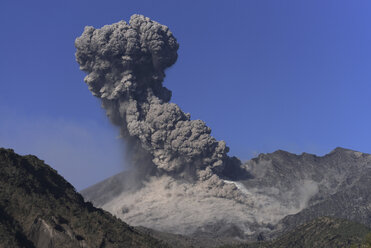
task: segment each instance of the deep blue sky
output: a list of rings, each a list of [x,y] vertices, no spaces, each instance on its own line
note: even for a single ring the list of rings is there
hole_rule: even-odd
[[[117,139],[118,131],[111,126],[100,107],[99,101],[92,96],[83,81],[84,73],[80,72],[74,57],[74,39],[82,33],[85,24],[100,27],[123,19],[128,20],[133,13],[140,13],[170,27],[180,45],[178,62],[168,71],[165,85],[173,91],[173,100],[186,112],[190,112],[193,119],[202,119],[211,127],[216,138],[225,140],[231,149],[230,153],[245,160],[259,153],[282,149],[297,153],[307,152],[322,155],[339,146],[371,153],[371,67],[371,1],[297,1],[260,1],[137,1],[99,1],[85,0],[51,1],[1,0],[0,5],[1,36],[0,41],[0,147],[9,147],[22,154],[35,154],[55,168],[79,190],[123,169],[122,143]]]

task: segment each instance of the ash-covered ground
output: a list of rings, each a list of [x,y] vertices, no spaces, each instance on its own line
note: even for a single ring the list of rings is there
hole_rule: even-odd
[[[177,180],[168,176],[154,176],[149,178],[140,189],[134,188],[126,183],[132,177],[130,172],[124,172],[114,176],[82,191],[85,198],[133,225],[143,226],[161,231],[189,235],[193,237],[230,238],[247,240],[268,239],[279,235],[299,225],[321,216],[330,216],[357,221],[371,227],[371,155],[345,149],[338,148],[323,157],[307,154],[297,155],[282,151],[278,151],[270,154],[262,154],[246,163],[245,167],[252,176],[248,179],[237,181],[224,180],[224,184],[230,186],[234,194],[216,196],[209,184],[199,181],[191,183],[186,181]]]

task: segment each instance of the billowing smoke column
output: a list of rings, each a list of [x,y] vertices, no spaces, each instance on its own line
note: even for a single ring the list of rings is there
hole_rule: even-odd
[[[228,149],[224,141],[217,141],[210,135],[211,131],[202,120],[190,120],[190,115],[185,113],[175,104],[169,102],[171,98],[171,91],[164,87],[162,83],[165,76],[165,69],[176,63],[177,57],[178,43],[173,35],[167,27],[140,15],[132,15],[129,24],[123,21],[97,29],[90,26],[86,27],[82,35],[75,41],[77,61],[80,65],[80,69],[88,73],[84,79],[93,95],[100,98],[110,120],[121,129],[121,135],[128,143],[134,158],[149,158],[145,165],[174,175],[184,174],[201,177],[211,172],[219,173],[234,161],[238,161],[227,156]],[[143,159],[137,163],[145,163]]]
[[[223,141],[217,141],[210,135],[211,131],[202,120],[193,120],[174,103],[170,103],[171,91],[162,85],[165,75],[165,70],[176,62],[177,58],[178,43],[168,28],[143,16],[133,15],[128,24],[123,21],[97,29],[90,27],[86,27],[81,37],[76,39],[76,57],[81,69],[88,73],[85,80],[92,94],[101,99],[102,105],[111,121],[120,128],[122,136],[127,143],[132,162],[137,170],[122,174],[120,183],[109,181],[102,191],[94,189],[93,195],[99,195],[99,206],[132,225],[140,225],[162,231],[190,235],[208,232],[217,236],[221,234],[243,238],[263,232],[271,232],[272,228],[279,220],[290,214],[294,214],[305,208],[312,196],[318,192],[318,183],[309,179],[304,176],[295,181],[289,180],[274,160],[261,158],[244,165],[236,158],[232,158],[227,155],[228,149]]]

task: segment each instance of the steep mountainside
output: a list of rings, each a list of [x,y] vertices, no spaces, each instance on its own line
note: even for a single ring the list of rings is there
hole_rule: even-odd
[[[199,238],[220,238],[242,240],[265,240],[275,238],[291,230],[300,225],[322,216],[331,216],[359,222],[371,227],[371,155],[342,148],[337,148],[325,156],[318,156],[305,153],[298,155],[279,150],[273,153],[260,155],[244,164],[244,167],[250,176],[248,179],[237,181],[224,180],[225,184],[233,184],[249,201],[246,205],[231,196],[215,198],[203,196],[199,189],[190,184],[181,183],[162,178],[158,179],[152,178],[145,188],[138,191],[122,184],[130,178],[129,172],[124,172],[82,191],[85,198],[91,201],[96,205],[108,210],[124,220],[134,224],[141,221],[145,227],[156,229],[155,224],[159,227],[166,226],[161,231],[183,234]],[[148,217],[144,223],[142,215],[136,215],[142,207],[142,202],[137,202],[137,206],[133,205],[128,199],[139,199],[145,197],[153,200],[151,204],[158,204],[158,208],[147,208],[145,213]],[[182,229],[177,226],[172,226],[171,219],[178,219],[188,211],[193,215],[184,215]],[[182,197],[175,197],[181,187],[186,188]],[[187,204],[195,206],[192,210]],[[207,215],[201,208],[207,210]],[[160,213],[157,209],[164,209]],[[152,218],[156,221],[147,221]]]
[[[297,155],[282,151],[277,151],[271,154],[262,154],[257,158],[250,161],[246,164],[248,169],[253,176],[252,179],[242,182],[245,187],[252,191],[268,192],[274,200],[284,205],[296,207],[300,211],[288,215],[281,220],[276,226],[276,235],[308,222],[318,217],[325,216],[331,216],[356,221],[371,227],[371,155],[342,148],[337,148],[330,153],[321,157],[304,153],[301,155]]]
[[[20,156],[14,153],[13,150],[0,148],[0,247],[5,248],[14,247],[39,248],[70,247],[103,247],[168,247],[161,242],[147,235],[140,233],[130,226],[108,213],[85,202],[80,194],[76,193],[75,189],[54,170],[34,156]]]
[[[274,240],[269,242],[260,242],[248,244],[243,244],[235,246],[223,246],[223,248],[296,248],[300,247],[301,248],[337,248],[341,247],[358,248],[371,248],[371,229],[361,224],[344,220],[326,217],[322,217],[300,226],[299,226],[290,232],[285,234]]]
[[[320,217],[320,218],[298,227],[292,231],[278,238],[278,239],[268,243],[267,247],[277,248],[302,247],[309,247],[307,248],[318,247],[334,248],[343,247],[357,247],[363,243],[364,243],[366,236],[370,233],[371,229],[361,224],[344,220],[334,219],[326,217]]]

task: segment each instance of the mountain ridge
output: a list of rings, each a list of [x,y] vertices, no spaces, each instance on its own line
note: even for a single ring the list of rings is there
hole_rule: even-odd
[[[93,207],[91,203],[85,202],[82,196],[75,191],[74,187],[58,174],[55,170],[33,155],[20,156],[11,149],[0,148],[0,238],[0,247],[52,248],[57,247],[113,247],[168,247],[166,244],[140,232],[103,210]]]
[[[104,189],[108,187],[112,184],[123,184],[122,178],[125,177],[125,174],[131,172],[127,170],[118,173],[114,175],[99,181],[98,182],[79,191],[85,198],[90,199],[95,199],[92,201],[97,201],[96,196],[92,197],[93,192],[97,192],[97,190],[107,193]],[[328,153],[323,155],[324,156],[319,156],[315,154],[309,153],[304,152],[300,154],[290,152],[280,149],[278,149],[270,153],[261,153],[256,157],[249,160],[250,161],[257,160],[262,157],[271,156],[275,154],[285,154],[290,156],[294,156],[298,157],[305,156],[324,157],[332,154],[344,152],[359,152],[357,151],[346,148],[341,147],[337,147]],[[121,192],[112,192],[113,196],[118,194]],[[104,199],[108,197],[103,195]]]
[[[259,233],[259,242],[249,242],[221,236],[210,237],[207,233],[202,232],[193,237],[161,232],[147,228],[130,226],[103,210],[95,208],[89,202],[85,202],[81,195],[76,192],[72,185],[65,180],[53,169],[33,155],[20,156],[10,149],[0,149],[0,248],[13,247],[40,248],[79,247],[87,248],[92,247],[192,247],[230,247],[240,248],[245,247],[253,248],[298,247],[371,247],[371,228],[351,221],[329,217],[319,217],[303,224],[295,225],[291,230],[287,229],[276,234],[273,240],[264,241],[268,236]]]
[[[356,221],[371,227],[371,197],[371,190],[366,186],[371,184],[371,155],[340,147],[337,147],[327,154],[320,156],[308,153],[296,154],[280,150],[270,153],[261,154],[241,165],[252,176],[245,180],[237,181],[224,181],[229,184],[235,184],[240,191],[248,194],[254,204],[262,207],[256,208],[252,207],[254,216],[259,222],[248,224],[251,234],[246,236],[240,226],[234,231],[230,231],[236,228],[234,224],[227,219],[218,223],[211,220],[203,227],[195,230],[198,236],[201,231],[213,238],[225,235],[227,239],[234,236],[252,241],[262,236],[266,239],[274,239],[300,225],[322,216],[329,216]],[[118,204],[131,194],[129,190],[116,182],[125,181],[129,176],[127,172],[123,172],[81,191],[85,198],[91,201],[98,206],[108,210],[113,209],[110,204]],[[113,201],[105,196],[105,192],[114,192],[113,199],[123,199],[119,201]],[[113,212],[119,217],[125,219],[125,215],[120,212]],[[358,200],[359,205],[351,203],[358,198],[357,193],[363,200]],[[114,206],[119,211],[120,205]],[[147,228],[154,228],[150,224]],[[280,211],[275,214],[271,211]],[[233,206],[233,201],[229,204]]]

